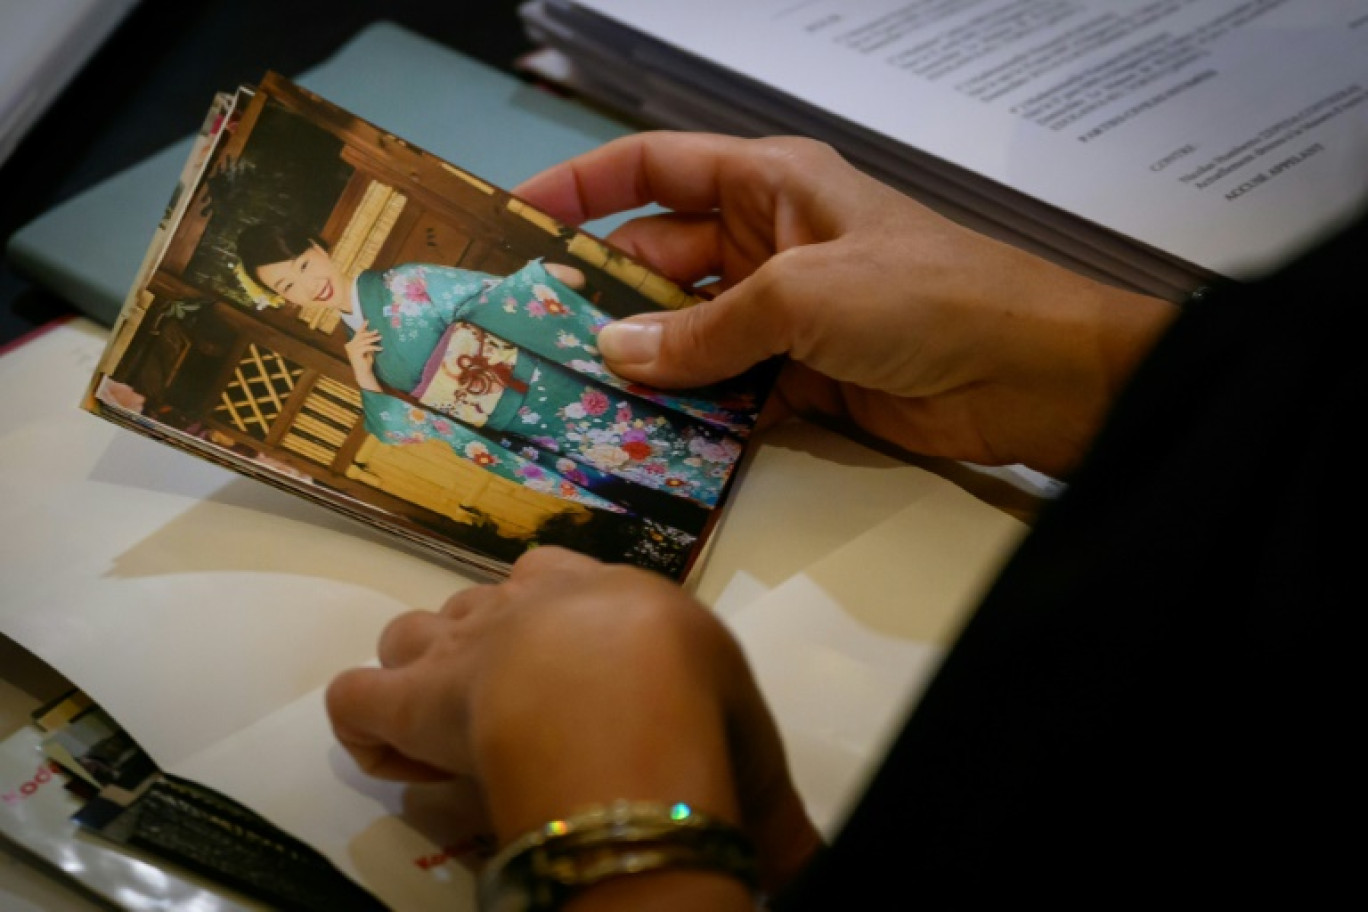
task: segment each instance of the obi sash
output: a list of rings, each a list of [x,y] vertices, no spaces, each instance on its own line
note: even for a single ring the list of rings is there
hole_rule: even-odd
[[[521,358],[518,347],[470,323],[457,321],[447,328],[425,364],[420,381],[410,393],[425,406],[475,427],[484,426],[502,403],[506,414],[510,402],[503,401],[507,394],[520,404],[535,366],[535,358]]]

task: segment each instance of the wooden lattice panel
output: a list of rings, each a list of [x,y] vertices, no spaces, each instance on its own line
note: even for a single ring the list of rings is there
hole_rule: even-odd
[[[281,443],[282,447],[322,466],[331,467],[337,453],[343,446],[351,430],[361,418],[361,399],[356,390],[328,378],[319,378],[310,391]]]
[[[219,405],[214,410],[217,416],[243,433],[259,440],[266,440],[272,424],[280,416],[304,369],[277,354],[250,342],[244,355],[235,367],[232,378],[221,392]]]

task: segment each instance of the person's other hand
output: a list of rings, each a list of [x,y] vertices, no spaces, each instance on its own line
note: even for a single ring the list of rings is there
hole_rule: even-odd
[[[540,547],[519,558],[505,582],[462,589],[437,612],[416,611],[400,615],[385,628],[379,644],[380,667],[362,667],[338,674],[326,691],[327,706],[336,736],[364,770],[379,777],[421,782],[471,776],[481,788],[500,842],[586,805],[624,799],[684,802],[742,825],[757,844],[766,885],[774,889],[795,873],[820,841],[792,783],[777,730],[736,642],[713,614],[662,576],[624,565],[607,565],[563,548]]]
[[[363,321],[360,327],[344,347],[359,387],[376,393],[382,390],[374,372],[374,360],[376,353],[382,350],[381,337],[379,331],[369,328],[368,322]]]
[[[907,450],[989,465],[1023,463],[1055,476],[1065,475],[1083,453],[1121,385],[1172,316],[1174,305],[1101,284],[954,223],[852,167],[825,144],[798,138],[749,139],[663,131],[626,136],[541,173],[515,188],[515,195],[570,225],[655,202],[670,211],[632,219],[606,239],[688,288],[714,281],[719,293],[700,307],[621,320],[603,330],[598,344],[611,369],[636,381],[664,387],[696,386],[726,379],[773,355],[789,356],[777,390],[790,410],[848,421]]]

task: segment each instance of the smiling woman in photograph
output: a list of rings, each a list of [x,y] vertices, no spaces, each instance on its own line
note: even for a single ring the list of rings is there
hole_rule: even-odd
[[[577,292],[586,281],[580,269],[534,259],[508,277],[437,264],[406,263],[349,277],[340,270],[321,240],[298,227],[270,223],[246,228],[238,238],[237,251],[247,275],[290,304],[333,308],[347,327],[346,353],[362,393],[368,431],[390,445],[440,438],[458,454],[509,480],[593,506],[623,512],[622,504],[597,494],[615,478],[707,507],[716,506],[740,454],[754,402],[720,402],[683,395],[665,395],[621,379],[604,367],[595,344],[599,329],[612,320]]]

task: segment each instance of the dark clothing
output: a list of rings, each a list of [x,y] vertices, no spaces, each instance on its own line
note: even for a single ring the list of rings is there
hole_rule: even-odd
[[[1109,910],[1148,900],[1174,906],[1292,898],[1296,908],[1323,907],[1316,898],[1359,894],[1359,703],[1365,662],[1347,621],[1367,604],[1356,570],[1364,556],[1365,481],[1355,440],[1368,413],[1368,296],[1363,292],[1368,235],[1363,223],[1255,284],[1221,286],[1190,302],[1126,389],[1088,459],[1058,500],[1048,505],[954,646],[840,836],[776,909],[991,908],[1004,900]]]

